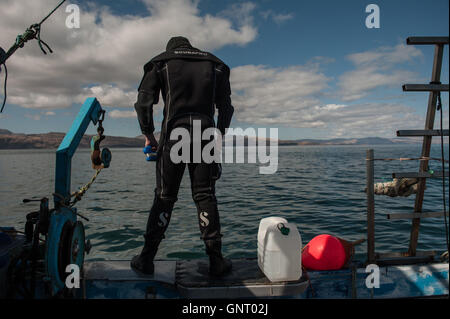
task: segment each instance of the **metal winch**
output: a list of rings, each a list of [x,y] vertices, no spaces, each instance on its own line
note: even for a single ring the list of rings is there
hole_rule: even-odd
[[[106,148],[100,151],[100,144],[104,139],[104,130],[102,124],[105,113],[96,98],[88,98],[81,109],[71,128],[62,141],[56,153],[55,191],[53,195],[54,199],[54,208],[49,210],[49,198],[23,200],[25,203],[33,201],[40,201],[40,210],[28,214],[25,229],[25,242],[23,252],[11,263],[9,272],[11,286],[9,290],[11,297],[15,297],[19,294],[26,298],[34,298],[39,295],[49,296],[70,295],[71,291],[66,284],[66,278],[70,273],[68,266],[77,266],[81,274],[85,254],[89,252],[91,247],[90,242],[86,241],[84,225],[77,217],[87,220],[89,219],[78,213],[74,206],[83,196],[95,180],[103,168],[109,167],[111,159],[111,152]],[[95,170],[95,174],[89,183],[82,187],[78,191],[71,193],[71,160],[86,130],[91,122],[99,125],[96,136],[92,138],[91,145],[93,145],[91,154],[92,166]],[[44,283],[43,292],[40,287],[37,283]]]

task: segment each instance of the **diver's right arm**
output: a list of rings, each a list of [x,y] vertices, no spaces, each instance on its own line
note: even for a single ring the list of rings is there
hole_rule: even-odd
[[[140,85],[138,89],[138,97],[136,102],[134,106],[136,111],[141,130],[146,139],[145,146],[150,145],[157,148],[157,142],[153,134],[154,130],[153,111],[153,105],[158,103],[159,97],[160,87],[159,80],[157,74],[156,68],[154,65],[151,69],[147,69],[142,80]]]

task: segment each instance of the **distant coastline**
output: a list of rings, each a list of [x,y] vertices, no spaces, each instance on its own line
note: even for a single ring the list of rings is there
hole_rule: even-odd
[[[65,135],[65,133],[54,132],[37,134],[32,134],[14,133],[8,130],[0,129],[0,149],[57,149]],[[352,138],[316,139],[281,140],[277,141],[279,146],[301,146],[324,145],[375,145],[416,144],[422,142],[418,138],[391,138],[367,137],[365,138]],[[144,136],[130,137],[107,136],[101,146],[113,148],[131,148],[142,147],[144,140]],[[85,135],[80,143],[80,148],[89,148],[92,135]],[[250,138],[244,138],[244,145],[237,146],[247,146]],[[160,133],[155,133],[157,139]],[[438,142],[436,138],[434,142]],[[257,143],[261,143],[260,139]]]

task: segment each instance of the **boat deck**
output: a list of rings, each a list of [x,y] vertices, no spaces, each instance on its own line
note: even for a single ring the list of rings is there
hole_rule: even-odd
[[[84,297],[103,297],[98,295],[101,290],[108,291],[107,287],[117,286],[117,282],[121,282],[121,287],[127,286],[134,286],[128,292],[140,293],[141,298],[172,298],[177,296],[181,298],[241,298],[286,297],[303,293],[308,287],[308,281],[303,277],[296,281],[284,282],[270,282],[258,267],[257,259],[233,259],[233,272],[221,278],[211,277],[208,273],[208,259],[197,259],[195,260],[165,261],[155,261],[155,273],[151,275],[143,275],[131,269],[128,261],[108,261],[86,262],[84,266],[84,280],[87,289]],[[117,290],[117,298],[123,298],[126,288]]]

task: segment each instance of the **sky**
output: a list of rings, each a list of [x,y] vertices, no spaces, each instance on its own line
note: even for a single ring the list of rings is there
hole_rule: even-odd
[[[428,93],[402,92],[402,83],[427,83],[431,80],[434,46],[406,46],[406,38],[410,36],[449,36],[449,0],[344,0],[289,1],[285,0],[237,1],[200,0],[90,0],[67,1],[42,27],[42,37],[54,50],[53,54],[43,55],[36,42],[29,42],[8,60],[8,102],[0,118],[0,128],[20,133],[67,132],[86,97],[96,96],[107,113],[104,125],[106,135],[134,137],[141,134],[134,109],[138,85],[143,75],[143,65],[154,56],[163,51],[170,37],[183,35],[188,38],[195,47],[212,52],[228,64],[231,69],[232,104],[236,108],[231,127],[278,128],[280,139],[384,137],[394,137],[397,129],[423,129],[428,99]],[[31,24],[40,21],[60,0],[2,0],[0,14],[0,45],[6,50],[13,44],[15,37]],[[380,28],[366,28],[366,6],[376,3],[380,10]],[[70,13],[65,10],[70,3],[80,7],[80,28],[67,29],[66,20]],[[441,82],[449,83],[449,52],[445,46]],[[154,113],[157,131],[162,118],[162,98]],[[448,127],[448,93],[442,93],[445,115],[444,126]],[[2,88],[5,74],[2,70],[0,78]],[[95,131],[91,125],[88,134]]]

